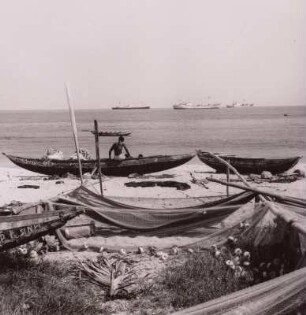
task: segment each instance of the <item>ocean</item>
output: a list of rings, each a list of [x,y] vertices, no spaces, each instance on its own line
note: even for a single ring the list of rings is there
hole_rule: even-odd
[[[87,148],[94,155],[95,151],[94,136],[86,130],[93,129],[94,119],[98,121],[100,130],[113,131],[128,131],[132,132],[131,136],[127,137],[125,142],[132,156],[144,155],[143,156],[194,152],[199,149],[213,152],[234,154],[253,157],[274,157],[303,156],[302,163],[306,162],[306,106],[287,107],[224,108],[213,110],[177,110],[169,109],[131,110],[114,111],[110,110],[79,110],[75,113],[78,131],[79,144],[81,148]],[[49,147],[63,151],[67,158],[75,152],[69,113],[68,111],[0,111],[0,146],[2,152],[29,157],[41,157]],[[108,152],[110,145],[118,139],[105,137],[100,139],[100,157],[108,157]],[[4,156],[0,155],[0,167],[11,167],[15,166]],[[191,163],[199,163],[194,158]]]

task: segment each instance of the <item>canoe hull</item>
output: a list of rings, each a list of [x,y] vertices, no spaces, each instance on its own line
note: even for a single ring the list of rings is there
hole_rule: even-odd
[[[68,206],[64,206],[62,210],[58,211],[49,211],[41,213],[36,213],[21,215],[12,215],[4,217],[1,217],[0,228],[0,252],[26,243],[48,234],[65,225],[67,221],[72,219],[84,212],[82,209],[77,209],[70,206],[71,209],[68,209]],[[32,209],[26,209],[30,211]]]
[[[183,155],[161,156],[156,156],[136,158],[130,158],[120,161],[105,159],[100,159],[101,171],[105,176],[127,176],[133,173],[144,174],[157,172],[173,168],[182,165],[190,160],[195,156],[192,154],[187,154]],[[55,160],[27,158],[10,155],[5,154],[13,163],[27,170],[38,173],[48,175],[57,175],[61,176],[65,174],[70,173],[78,176],[79,174],[78,164],[77,160]],[[97,160],[82,160],[82,172],[85,173],[93,171],[97,164]]]
[[[278,174],[287,171],[291,168],[297,164],[301,157],[294,157],[278,159],[252,158],[245,158],[233,156],[220,155],[221,158],[225,160],[233,166],[239,173],[244,174],[260,174],[264,171],[268,171],[274,174]],[[199,159],[204,163],[216,170],[217,173],[226,173],[226,166],[222,163],[207,153],[205,152],[199,152],[198,155]]]

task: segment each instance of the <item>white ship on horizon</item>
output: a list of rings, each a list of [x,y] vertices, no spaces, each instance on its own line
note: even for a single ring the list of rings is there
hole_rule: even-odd
[[[173,109],[183,110],[186,109],[218,109],[222,106],[221,105],[220,103],[210,104],[197,104],[195,105],[190,102],[183,102],[173,105]]]
[[[233,103],[225,106],[228,108],[241,107],[253,107],[254,105],[254,103],[241,103],[235,102]]]

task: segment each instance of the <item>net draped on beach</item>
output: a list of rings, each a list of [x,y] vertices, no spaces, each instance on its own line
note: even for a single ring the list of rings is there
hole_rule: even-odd
[[[80,205],[85,206],[85,215],[98,222],[107,225],[130,231],[134,234],[139,233],[147,235],[167,235],[176,234],[180,231],[184,231],[201,227],[211,227],[212,225],[220,222],[235,211],[244,204],[254,198],[254,194],[250,192],[240,193],[227,198],[198,205],[193,205],[184,208],[168,209],[150,209],[126,205],[95,194],[84,187],[80,187],[68,195],[65,201]]]
[[[250,314],[254,315],[265,314],[269,315],[276,314],[304,314],[306,302],[306,225],[305,200],[284,197],[265,200],[256,200],[253,211],[247,213],[228,226],[214,230],[208,235],[196,242],[181,247],[192,248],[196,251],[208,250],[212,245],[222,246],[230,236],[238,237],[245,240],[252,240],[254,247],[263,248],[285,244],[291,258],[290,263],[293,271],[275,278],[222,297],[173,313],[177,315],[184,314]],[[128,205],[99,196],[81,186],[62,200],[68,203],[83,205],[86,209],[86,214],[92,219],[118,227],[142,233],[150,232],[158,236],[160,231],[171,234],[174,230],[199,228],[201,226],[209,226],[219,222],[229,215],[233,213],[244,204],[256,198],[256,194],[243,192],[224,199],[209,202],[179,209],[146,209],[136,206]],[[63,233],[59,232],[59,237],[66,246],[72,250],[78,250],[82,248],[69,247],[69,241],[64,237]],[[247,228],[241,229],[241,222],[249,222]]]

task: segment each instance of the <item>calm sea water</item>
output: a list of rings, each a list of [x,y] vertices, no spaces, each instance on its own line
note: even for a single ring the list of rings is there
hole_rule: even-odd
[[[144,156],[160,154],[176,154],[192,152],[198,149],[208,151],[258,157],[282,157],[298,155],[304,155],[303,162],[306,162],[306,107],[255,107],[251,108],[241,108],[210,110],[191,110],[181,111],[170,109],[133,110],[127,111],[97,110],[76,111],[76,117],[80,147],[89,149],[94,155],[94,138],[92,133],[81,131],[85,129],[93,129],[93,120],[98,119],[100,130],[112,130],[131,131],[132,135],[126,138],[126,143],[132,155],[144,154]],[[2,152],[31,157],[41,157],[47,148],[52,147],[63,151],[68,158],[75,150],[68,111],[2,111],[0,115],[0,146]],[[109,147],[117,138],[100,138],[100,144],[101,156],[107,157]],[[1,154],[0,161],[0,166],[14,166]],[[284,116],[285,112],[289,116]]]

